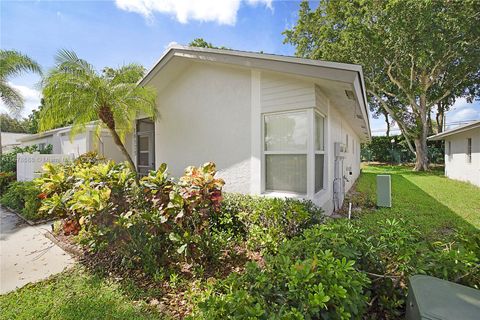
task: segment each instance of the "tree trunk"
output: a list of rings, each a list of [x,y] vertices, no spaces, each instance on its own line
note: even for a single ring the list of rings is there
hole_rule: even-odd
[[[431,134],[435,131],[433,131],[433,126],[431,117],[431,113],[430,110],[427,114],[428,131],[429,134]]]
[[[135,173],[136,169],[136,168],[134,163],[130,155],[126,149],[120,138],[117,133],[113,128],[113,130],[109,128],[109,130],[113,138],[115,143],[127,160],[131,168]]]
[[[420,125],[421,127],[417,136],[414,141],[415,145],[416,153],[416,162],[414,170],[417,171],[427,171],[428,169],[427,137],[428,135],[429,125],[427,115],[429,111],[426,105],[426,95],[422,94],[420,97],[419,106]]]
[[[428,159],[427,148],[426,139],[420,138],[414,140],[416,152],[416,161],[414,170],[417,171],[427,171],[428,169]]]
[[[136,173],[136,168],[134,163],[130,155],[126,149],[118,134],[115,129],[115,122],[113,114],[108,106],[109,105],[103,105],[100,109],[98,115],[101,121],[106,125],[110,132],[113,138],[115,143],[127,160],[132,170]]]
[[[443,132],[444,122],[444,114],[445,110],[442,102],[439,102],[437,105],[437,110],[438,110],[436,115],[437,127],[437,134]]]
[[[385,112],[384,115],[385,116],[385,120],[387,127],[386,136],[389,137],[390,137],[390,125],[388,117],[388,113]]]

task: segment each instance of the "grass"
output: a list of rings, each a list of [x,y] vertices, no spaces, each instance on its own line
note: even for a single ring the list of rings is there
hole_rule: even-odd
[[[115,283],[100,276],[91,274],[79,266],[71,270],[67,271],[42,282],[28,285],[16,291],[0,296],[0,319],[60,319],[64,320],[77,319],[160,319],[160,315],[154,311],[142,300],[134,301],[138,293],[124,288]]]
[[[435,169],[430,172],[413,172],[411,167],[399,166],[365,166],[356,187],[362,199],[357,201],[375,204],[376,174],[389,174],[392,178],[392,208],[371,209],[362,211],[362,218],[366,224],[373,224],[388,217],[400,218],[406,220],[416,227],[428,238],[439,238],[453,229],[465,229],[476,233],[480,227],[480,188],[468,183],[452,180],[444,177],[442,168]]]

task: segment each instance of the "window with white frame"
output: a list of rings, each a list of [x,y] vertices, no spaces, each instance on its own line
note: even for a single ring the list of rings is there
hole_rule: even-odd
[[[324,129],[324,117],[319,114],[315,111],[315,163],[314,167],[315,173],[315,189],[315,194],[324,188],[324,174],[325,152]]]
[[[263,153],[264,179],[264,190],[268,192],[289,192],[301,194],[309,194],[322,190],[324,183],[324,158],[325,154],[324,141],[324,118],[312,109],[305,110],[266,114],[263,117],[264,147]]]

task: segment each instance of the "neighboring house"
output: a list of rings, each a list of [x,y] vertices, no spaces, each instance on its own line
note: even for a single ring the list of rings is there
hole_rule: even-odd
[[[115,160],[117,162],[125,160],[122,154],[107,131],[102,131],[99,136],[95,131],[94,125],[87,125],[86,130],[83,132],[71,137],[71,126],[59,128],[32,135],[19,139],[22,146],[37,145],[41,148],[51,144],[53,154],[63,154],[68,155],[72,154],[76,157],[90,151],[95,151],[99,154],[109,159]],[[132,140],[130,136],[126,142],[127,148],[131,149],[130,141]]]
[[[155,123],[146,119],[137,119],[136,132],[132,141],[132,152],[139,171],[145,173],[165,162],[174,176],[181,176],[185,167],[211,161],[216,163],[220,176],[226,181],[224,191],[311,199],[329,213],[341,205],[346,191],[350,189],[360,173],[360,143],[371,139],[364,81],[361,67],[357,65],[311,60],[291,57],[236,51],[175,46],[170,48],[138,84],[156,87],[158,94],[157,100],[159,116]]]
[[[429,140],[445,140],[445,175],[452,179],[468,181],[475,185],[480,186],[480,120],[478,120],[466,125],[463,125],[430,137]]]
[[[2,153],[7,153],[13,150],[14,147],[19,147],[21,143],[19,139],[30,136],[30,134],[24,133],[1,132]]]

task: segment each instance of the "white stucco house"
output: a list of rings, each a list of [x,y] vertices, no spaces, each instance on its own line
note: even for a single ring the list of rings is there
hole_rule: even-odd
[[[36,134],[26,136],[18,139],[22,146],[37,145],[41,148],[52,144],[52,153],[57,154],[72,155],[75,157],[90,151],[95,151],[100,155],[118,162],[126,160],[113,141],[113,139],[107,131],[103,131],[99,134],[96,133],[94,124],[86,125],[86,130],[83,132],[71,137],[71,126],[64,127],[46,131]],[[126,147],[131,149],[131,137],[126,142]]]
[[[453,179],[470,182],[475,185],[480,186],[480,120],[468,124],[460,126],[433,136],[428,138],[431,140],[445,140],[445,175],[450,178]]]
[[[284,196],[311,199],[329,214],[341,205],[346,191],[350,189],[360,173],[360,143],[371,139],[364,81],[361,67],[357,65],[303,59],[292,57],[238,51],[172,46],[138,84],[156,87],[158,94],[157,100],[159,116],[155,123],[147,119],[137,119],[136,132],[131,136],[132,153],[140,173],[156,168],[163,162],[168,164],[170,172],[175,176],[181,176],[185,167],[211,161],[216,163],[220,175],[226,182],[224,191],[277,196]]]

